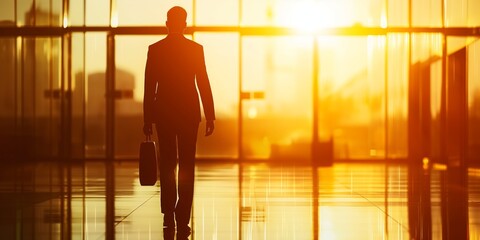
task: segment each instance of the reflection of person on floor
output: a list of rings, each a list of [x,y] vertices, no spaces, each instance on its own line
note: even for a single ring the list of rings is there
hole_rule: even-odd
[[[197,87],[199,91],[206,119],[206,136],[213,134],[215,116],[213,99],[204,59],[203,47],[199,44],[184,37],[183,32],[186,27],[187,12],[182,8],[177,6],[168,10],[166,25],[168,29],[167,37],[149,46],[145,75],[144,108],[144,134],[152,134],[152,123],[155,123],[159,145],[159,161],[161,196],[161,209],[164,216],[164,229],[168,230],[175,229],[175,219],[177,226],[177,236],[186,239],[190,234],[191,230],[189,226],[194,188],[194,163],[196,151],[196,143],[198,127],[201,120],[200,106]],[[177,152],[178,154],[178,202],[177,199],[176,173],[177,161]]]

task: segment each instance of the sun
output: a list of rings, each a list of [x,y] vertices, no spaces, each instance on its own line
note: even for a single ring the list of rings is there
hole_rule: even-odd
[[[280,2],[276,5],[275,12],[275,21],[277,25],[293,28],[300,32],[306,32],[311,33],[322,29],[348,25],[351,20],[349,16],[343,11],[341,11],[339,4],[334,1],[320,1],[306,0],[304,1]]]

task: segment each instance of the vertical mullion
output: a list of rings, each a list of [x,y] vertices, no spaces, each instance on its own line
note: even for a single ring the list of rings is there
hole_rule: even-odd
[[[318,125],[319,117],[319,86],[319,55],[318,50],[319,52],[318,45],[317,36],[313,35],[313,63],[312,70],[313,68],[312,75],[312,93],[313,107],[312,111],[313,111],[312,135],[311,154],[310,154],[312,166],[317,166],[318,163],[314,161],[319,160],[319,142],[318,133],[319,129]]]
[[[243,146],[243,112],[242,91],[243,65],[242,61],[243,55],[243,37],[242,33],[239,33],[239,58],[238,65],[239,63],[238,94],[238,152],[238,159],[239,169],[238,173],[239,183],[239,210],[238,215],[239,213],[238,230],[239,228],[238,235],[238,239],[242,239],[242,203],[243,195],[242,188],[243,174],[243,170],[242,165],[244,161]]]
[[[407,63],[408,69],[408,81],[406,81],[410,84],[411,83],[412,75],[412,67],[411,69],[412,61],[412,29],[413,31],[412,24],[412,8],[413,10],[412,4],[412,0],[409,0],[408,13],[408,29],[409,27],[408,36],[408,49],[409,47],[408,54],[408,65]],[[410,109],[408,109],[407,126],[408,129],[407,134],[411,131],[409,126],[413,123],[410,123]],[[410,101],[411,101],[410,97],[407,93],[407,105],[408,107]],[[408,156],[413,156],[412,153],[408,152]],[[407,136],[407,139],[410,139],[410,136]],[[409,158],[409,162],[414,160],[410,159]],[[407,146],[410,144],[408,142]]]
[[[83,87],[82,108],[82,139],[81,143],[82,149],[82,158],[86,160],[86,137],[87,133],[86,126],[86,95],[87,97],[86,91],[87,87],[86,66],[86,33],[82,33],[83,39],[82,44],[83,42],[83,77],[82,75],[83,80],[83,84],[82,89]],[[86,216],[87,218],[86,211],[86,172],[85,165],[83,165],[82,170],[82,204],[83,208],[82,209],[82,238],[84,240],[86,239],[86,227],[87,221]],[[85,17],[84,19],[84,25],[85,23]]]
[[[389,230],[388,225],[389,215],[388,201],[389,177],[388,171],[389,153],[389,62],[388,56],[389,58],[388,49],[389,51],[388,30],[384,36],[384,97],[385,101],[384,118],[384,129],[385,133],[384,140],[385,155],[384,176],[384,206],[385,210],[384,223],[384,233],[388,240]],[[388,29],[389,24],[389,0],[385,0],[385,19],[386,23],[385,27]]]
[[[107,36],[107,63],[106,86],[106,158],[107,156],[106,163],[106,239],[111,240],[115,239],[115,195],[114,197],[115,187],[114,181],[115,181],[113,164],[115,156],[114,144],[115,118],[115,101],[114,97],[115,85],[115,35],[110,32]]]
[[[388,34],[386,34],[384,44],[384,76],[385,82],[384,80],[385,107],[384,112],[385,110],[384,117],[384,128],[385,134],[384,138],[385,144],[384,142],[385,152],[385,162],[386,160],[385,167],[384,176],[385,180],[384,185],[384,204],[386,214],[384,219],[385,223],[384,227],[384,231],[388,240],[388,222],[389,218],[388,209],[389,211],[388,204],[388,192],[389,186],[388,188],[389,183],[388,179],[389,179],[388,169],[389,157],[389,106],[388,108],[389,102],[389,65],[388,56],[389,58],[388,49],[389,43],[388,38]]]
[[[242,216],[243,182],[243,168],[242,164],[244,159],[243,152],[243,109],[242,96],[243,72],[243,65],[242,61],[243,57],[243,36],[241,32],[238,32],[238,89],[238,134],[237,138],[238,152],[238,195],[238,231],[237,235],[238,239],[242,239],[242,230],[243,232],[242,223]],[[238,0],[238,20],[237,24],[240,30],[242,19],[243,4],[242,0]]]
[[[243,72],[243,65],[242,61],[243,57],[243,36],[241,32],[239,32],[239,50],[238,48],[239,54],[239,58],[238,65],[239,70],[238,95],[238,158],[240,163],[242,163],[244,159],[243,148],[243,108],[242,95],[243,75],[242,70]],[[242,0],[237,0],[239,1],[238,22],[239,27],[241,25],[242,17],[241,18],[242,11]]]
[[[447,36],[445,30],[446,16],[445,1],[442,1],[442,26],[444,30],[442,40],[442,75],[441,90],[441,94],[440,125],[440,154],[442,163],[447,163],[446,159],[447,149],[446,133],[447,129],[446,116],[447,112],[447,106],[446,108],[447,100],[447,57],[448,53],[447,44]]]
[[[313,116],[312,137],[311,152],[310,156],[312,172],[312,185],[313,189],[312,193],[313,209],[313,240],[319,240],[319,195],[318,176],[317,167],[319,163],[315,161],[320,161],[319,146],[319,134],[318,136],[319,128],[318,124],[319,122],[319,59],[319,54],[318,39],[316,35],[313,35],[313,49],[312,84]]]

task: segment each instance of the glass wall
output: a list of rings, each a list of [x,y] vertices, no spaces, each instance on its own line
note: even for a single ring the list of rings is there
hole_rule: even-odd
[[[441,122],[447,96],[445,92],[449,56],[459,51],[465,51],[465,72],[468,95],[468,148],[470,159],[477,155],[476,103],[478,88],[478,41],[474,27],[480,26],[480,17],[475,11],[480,5],[480,0],[443,1],[435,0],[405,1],[389,0],[345,0],[336,2],[308,0],[246,0],[224,1],[217,0],[147,1],[137,4],[127,0],[69,0],[5,0],[0,3],[0,28],[9,29],[1,32],[2,70],[5,86],[2,90],[1,117],[5,135],[22,135],[49,142],[48,147],[32,145],[38,155],[58,155],[63,148],[60,143],[69,142],[73,157],[105,158],[108,142],[107,129],[113,126],[115,156],[119,158],[137,158],[138,144],[143,138],[141,130],[142,119],[143,72],[148,45],[162,38],[161,32],[165,33],[166,11],[173,5],[183,6],[189,14],[187,20],[189,37],[203,45],[217,112],[216,133],[210,138],[203,137],[204,125],[200,125],[197,157],[204,158],[236,159],[240,157],[264,159],[291,157],[310,159],[312,142],[318,137],[320,142],[333,141],[334,159],[402,159],[417,153],[424,157],[440,158],[444,128]],[[115,109],[107,109],[106,86],[108,81],[115,81]],[[324,32],[326,28],[353,30],[344,32]],[[107,71],[115,68],[115,79],[107,79]],[[108,113],[115,113],[115,121],[107,123]],[[107,49],[113,49],[113,58],[107,59]],[[116,41],[107,45],[107,35]],[[420,147],[413,139],[426,143]]]

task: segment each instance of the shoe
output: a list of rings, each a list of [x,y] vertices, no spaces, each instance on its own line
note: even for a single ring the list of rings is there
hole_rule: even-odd
[[[164,216],[163,228],[165,229],[166,228],[171,229],[175,229],[175,221],[174,214],[172,213],[165,213]]]
[[[188,240],[188,238],[191,234],[191,228],[187,226],[179,226],[177,232],[177,240]]]

